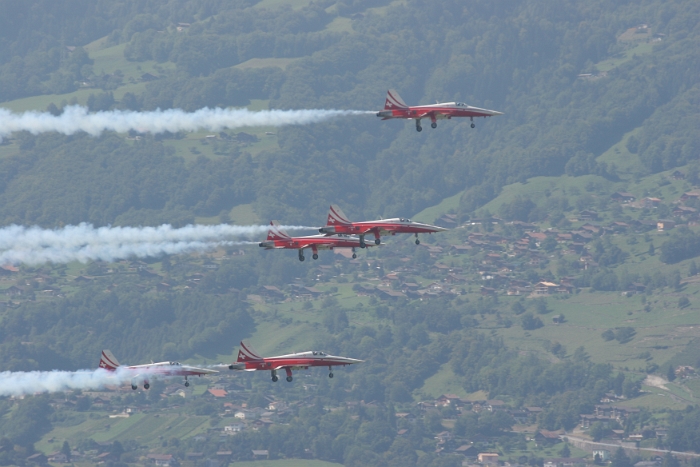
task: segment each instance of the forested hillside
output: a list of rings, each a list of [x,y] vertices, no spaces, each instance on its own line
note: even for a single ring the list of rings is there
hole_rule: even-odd
[[[387,89],[396,89],[409,104],[457,101],[504,112],[503,116],[481,120],[439,120],[437,128],[416,133],[413,121],[382,121],[370,113],[315,124],[190,133],[105,133],[100,136],[14,133],[0,142],[0,222],[53,228],[80,223],[126,226],[280,222],[319,227],[331,203],[338,203],[355,220],[414,215],[452,230],[415,239],[390,235],[379,248],[357,250],[358,260],[323,250],[318,261],[299,262],[294,252],[264,251],[256,245],[224,245],[202,253],[106,262],[0,266],[0,360],[7,371],[93,368],[105,347],[129,363],[179,359],[206,365],[234,361],[240,339],[250,339],[267,355],[313,348],[366,361],[327,378],[323,370],[295,373],[294,383],[270,383],[268,374],[223,374],[188,385],[154,382],[151,391],[76,392],[0,402],[0,464],[32,465],[34,452],[61,453],[77,463],[106,462],[118,465],[163,461],[146,455],[169,455],[186,467],[217,458],[216,462],[308,458],[354,466],[457,467],[488,450],[514,465],[542,466],[546,458],[593,457],[557,435],[580,436],[585,441],[628,442],[644,448],[697,451],[700,353],[697,313],[700,200],[700,5],[697,1],[575,1],[261,0],[72,0],[68,2],[0,0],[0,106],[16,112],[35,110],[60,115],[67,105],[84,104],[91,111],[247,107],[251,109],[381,109]],[[612,466],[628,467],[631,461],[620,449]],[[648,457],[651,451],[634,451],[632,461]]]

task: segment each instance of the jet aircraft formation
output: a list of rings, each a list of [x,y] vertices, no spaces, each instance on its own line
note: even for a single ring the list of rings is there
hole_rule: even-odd
[[[448,230],[441,227],[413,221],[407,218],[396,218],[357,222],[351,222],[337,205],[330,205],[326,226],[319,228],[320,235],[292,237],[281,229],[277,221],[271,221],[266,240],[259,243],[259,247],[267,249],[294,249],[298,251],[299,261],[305,261],[304,249],[312,249],[312,259],[318,259],[318,250],[332,250],[340,248],[351,248],[353,253],[352,257],[357,258],[356,248],[362,249],[372,246],[381,244],[381,236],[394,235],[398,233],[405,233],[414,234],[416,238],[415,243],[420,244],[418,233],[434,233]],[[374,235],[374,243],[367,244],[364,238],[368,235]]]
[[[322,351],[307,351],[271,357],[262,357],[248,344],[242,341],[240,347],[236,363],[216,365],[217,368],[244,371],[270,371],[272,383],[278,381],[277,371],[285,370],[287,382],[293,382],[293,370],[307,369],[311,367],[329,367],[329,378],[333,378],[333,366],[344,366],[362,362],[362,360],[330,355]],[[161,362],[130,366],[121,366],[110,350],[102,350],[99,367],[110,372],[125,371],[131,380],[131,389],[137,390],[140,383],[146,391],[150,388],[150,378],[159,378],[184,377],[184,386],[189,386],[188,376],[200,376],[219,373],[219,370],[183,365],[178,362]]]

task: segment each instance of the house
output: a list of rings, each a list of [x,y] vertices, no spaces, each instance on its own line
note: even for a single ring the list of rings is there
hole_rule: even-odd
[[[581,210],[578,217],[579,221],[583,221],[598,220],[598,214],[596,211],[590,210]]]
[[[483,453],[480,453],[477,455],[477,459],[479,463],[490,465],[498,465],[499,456],[498,453],[492,453],[487,452]]]
[[[246,425],[242,423],[239,423],[230,425],[224,427],[224,433],[227,434],[232,434],[240,432],[244,430]]]
[[[661,232],[673,229],[676,225],[674,221],[670,220],[658,220],[657,223],[657,229],[660,233]]]
[[[618,202],[624,203],[628,203],[632,202],[636,200],[636,198],[633,194],[626,192],[616,192],[611,195],[611,199]]]
[[[686,202],[690,199],[699,199],[700,197],[700,190],[695,190],[687,192],[686,192],[680,197],[680,201],[682,202]]]
[[[559,433],[546,430],[539,430],[535,436],[535,440],[538,446],[549,445],[555,444],[560,442],[560,437]]]
[[[464,444],[455,449],[455,454],[459,454],[469,458],[477,458],[478,454],[479,454],[478,449],[474,446],[470,444]]]
[[[208,391],[207,392],[216,398],[223,398],[227,396],[227,391],[223,389],[219,389],[211,388],[213,389],[208,389]]]
[[[610,458],[610,453],[608,450],[602,449],[596,449],[598,450],[593,450],[592,453],[593,457],[601,462],[607,462]]]
[[[165,467],[178,465],[177,460],[172,458],[174,457],[169,454],[150,454],[146,456],[152,464],[159,466],[163,466]]]
[[[559,287],[559,284],[543,281],[535,284],[533,294],[531,295],[538,296],[542,296],[551,295],[557,293],[556,289]]]
[[[585,467],[587,464],[584,458],[551,458],[544,461],[544,467]]]
[[[553,324],[559,324],[564,322],[564,318],[563,315],[559,314],[552,317],[552,320]]]
[[[268,458],[269,456],[269,451],[267,450],[252,450],[253,458],[257,460],[257,459]]]

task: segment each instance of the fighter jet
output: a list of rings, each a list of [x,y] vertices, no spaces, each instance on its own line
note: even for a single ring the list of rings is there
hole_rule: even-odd
[[[162,362],[130,366],[121,366],[110,350],[102,350],[99,367],[111,371],[117,371],[117,369],[123,369],[133,373],[131,385],[133,390],[137,390],[139,381],[143,381],[143,388],[147,390],[150,388],[149,377],[165,377],[184,376],[185,380],[184,385],[189,387],[188,376],[200,376],[208,374],[218,373],[218,370],[206,369],[181,364],[178,362]]]
[[[437,120],[442,119],[450,119],[453,117],[469,117],[472,122],[470,128],[475,128],[474,117],[486,117],[504,115],[501,112],[470,106],[464,103],[458,102],[439,103],[427,105],[413,106],[407,106],[395,90],[392,89],[387,92],[384,109],[375,114],[384,120],[397,118],[404,119],[415,119],[416,131],[422,132],[421,119],[426,118],[430,119],[432,128],[437,128]]]
[[[237,360],[238,361],[227,366],[231,370],[255,371],[262,370],[271,372],[271,379],[274,383],[278,381],[277,370],[285,370],[286,374],[286,380],[289,382],[293,381],[292,370],[308,369],[310,367],[328,367],[329,371],[329,378],[333,378],[334,375],[332,371],[332,366],[342,366],[364,362],[361,360],[344,357],[333,356],[321,351],[307,351],[272,357],[262,357],[248,344],[241,342]]]
[[[354,234],[359,236],[361,249],[367,246],[365,242],[365,235],[369,234],[373,234],[375,238],[374,243],[379,245],[381,241],[381,235],[394,235],[397,233],[405,233],[414,234],[416,238],[415,243],[420,244],[418,237],[418,233],[429,233],[440,232],[449,230],[445,228],[423,223],[415,222],[407,218],[395,218],[380,220],[356,222],[351,222],[343,212],[337,205],[331,205],[329,211],[326,226],[320,228],[319,232],[329,235],[340,234]]]
[[[361,247],[361,239],[355,236],[341,235],[335,236],[319,235],[296,237],[291,237],[285,232],[281,230],[277,221],[271,221],[266,241],[259,243],[259,247],[267,249],[294,249],[298,250],[299,261],[305,261],[304,250],[310,248],[313,252],[312,257],[314,260],[318,259],[318,251],[326,249],[331,250],[338,248],[351,248],[353,253],[351,257],[356,258],[355,247]]]

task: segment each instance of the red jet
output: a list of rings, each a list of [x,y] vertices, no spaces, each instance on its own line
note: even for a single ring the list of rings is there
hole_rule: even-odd
[[[210,374],[219,373],[215,370],[183,365],[178,362],[162,362],[130,366],[122,366],[108,349],[102,351],[99,367],[113,372],[118,371],[127,371],[131,376],[131,386],[133,390],[137,389],[139,381],[143,381],[143,386],[147,391],[150,387],[148,377],[165,377],[184,376],[185,380],[184,386],[189,386],[188,376],[200,376]]]
[[[393,89],[388,91],[384,109],[375,114],[384,120],[397,118],[404,119],[415,119],[416,129],[418,132],[422,131],[421,118],[429,118],[431,121],[431,128],[437,128],[437,119],[450,119],[453,117],[468,117],[472,120],[471,127],[474,129],[475,125],[473,121],[474,117],[486,117],[503,115],[501,112],[470,106],[466,104],[457,102],[441,103],[409,107],[401,98],[397,92]]]
[[[246,371],[269,370],[271,373],[271,378],[274,383],[278,381],[277,371],[284,369],[287,375],[286,380],[289,382],[293,381],[292,370],[308,369],[310,367],[328,367],[329,371],[329,378],[333,378],[332,366],[344,366],[364,362],[361,360],[344,357],[332,356],[320,351],[312,351],[300,352],[286,355],[264,358],[254,351],[250,345],[241,341],[237,361],[227,367],[232,370],[242,370]]]
[[[351,222],[337,205],[331,205],[329,211],[326,226],[319,229],[320,232],[328,235],[339,234],[354,234],[359,236],[361,249],[367,246],[364,239],[365,235],[373,233],[375,238],[374,243],[379,246],[381,235],[394,235],[397,233],[405,233],[414,234],[416,238],[415,243],[420,244],[418,237],[418,233],[430,233],[446,231],[448,229],[432,225],[416,222],[406,218],[396,218],[381,220],[357,222]]]
[[[318,235],[298,237],[292,237],[279,228],[279,223],[272,221],[267,237],[266,241],[259,243],[259,246],[268,249],[294,249],[298,250],[299,261],[304,261],[305,257],[303,253],[304,249],[311,248],[313,253],[312,257],[314,260],[318,259],[318,251],[326,249],[331,250],[338,248],[351,248],[353,252],[352,257],[356,258],[355,248],[360,247],[364,249],[363,242],[360,238],[352,236],[343,236],[343,235],[332,237],[325,235]]]

